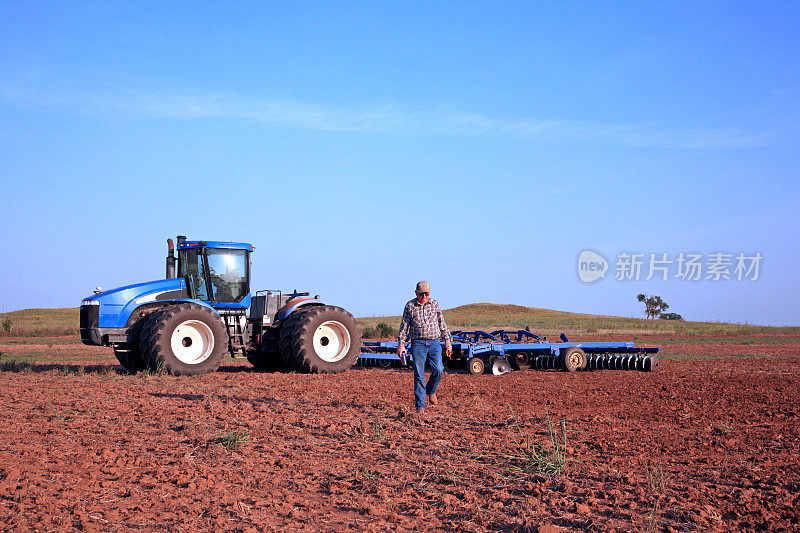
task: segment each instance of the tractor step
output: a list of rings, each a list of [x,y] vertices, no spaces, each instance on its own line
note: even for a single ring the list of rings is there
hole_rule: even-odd
[[[242,325],[245,320],[245,315],[243,309],[241,313],[227,313],[221,314],[227,329],[228,335],[228,340],[229,352],[232,357],[244,357],[246,354],[246,340],[245,329]]]

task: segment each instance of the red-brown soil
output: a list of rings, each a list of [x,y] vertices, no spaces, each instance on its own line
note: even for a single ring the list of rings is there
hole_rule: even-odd
[[[6,530],[274,530],[498,530],[681,531],[798,530],[800,491],[798,416],[800,412],[800,356],[795,345],[769,345],[770,358],[741,353],[737,358],[663,361],[655,373],[601,371],[572,374],[531,371],[496,376],[445,375],[439,404],[421,418],[412,413],[411,372],[403,370],[357,369],[331,376],[252,372],[248,366],[228,366],[214,374],[191,378],[108,372],[110,363],[87,367],[83,373],[34,364],[32,370],[0,372],[0,527]],[[556,425],[565,418],[568,465],[553,476],[537,473],[533,461],[524,461],[524,443],[547,443],[547,418]],[[239,431],[247,436],[241,446],[230,449],[214,441]],[[725,355],[730,345],[697,348],[702,356]]]

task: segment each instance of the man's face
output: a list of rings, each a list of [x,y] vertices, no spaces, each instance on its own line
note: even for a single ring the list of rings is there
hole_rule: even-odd
[[[423,305],[429,301],[429,292],[424,292],[416,291],[416,294],[418,302]]]

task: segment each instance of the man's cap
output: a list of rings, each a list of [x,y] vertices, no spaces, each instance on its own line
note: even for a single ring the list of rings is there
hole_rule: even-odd
[[[430,286],[428,282],[426,281],[421,281],[417,283],[416,288],[416,292],[422,292],[422,293],[426,292],[430,293]]]

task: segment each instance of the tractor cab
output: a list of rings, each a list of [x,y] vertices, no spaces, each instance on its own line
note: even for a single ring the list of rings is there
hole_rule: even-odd
[[[177,250],[177,277],[175,270],[175,256],[171,247],[167,259],[167,278],[179,277],[185,280],[189,298],[207,302],[215,308],[247,309],[250,304],[250,254],[255,248],[247,243],[222,242],[218,241],[187,241],[182,237],[178,237]]]

